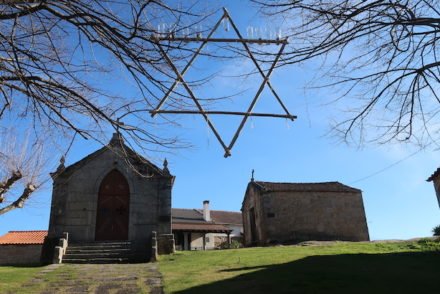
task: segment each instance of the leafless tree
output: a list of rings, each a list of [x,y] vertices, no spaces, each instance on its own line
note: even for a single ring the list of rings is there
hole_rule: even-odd
[[[160,33],[178,32],[204,19],[203,15],[194,13],[194,6],[190,5],[175,7],[169,6],[163,1],[148,0],[100,1],[25,1],[5,0],[0,2],[0,121],[18,117],[34,121],[36,133],[52,131],[70,136],[76,134],[85,138],[96,138],[104,130],[118,129],[123,136],[131,136],[133,142],[144,147],[150,144],[169,146],[175,146],[175,138],[165,138],[151,131],[148,112],[167,88],[166,80],[170,75],[170,69],[165,64],[152,36],[158,33],[157,27],[163,22],[167,22],[167,28],[163,29]],[[136,88],[138,96],[118,95],[113,91],[104,88],[102,81],[121,71],[120,76],[127,78],[127,87]],[[178,45],[166,47],[169,55],[176,60],[190,54]],[[125,125],[117,121],[120,116],[124,116]]]
[[[14,209],[23,207],[25,203],[37,189],[41,187],[45,178],[45,171],[47,174],[48,161],[46,156],[44,155],[43,144],[29,141],[30,136],[25,134],[18,136],[18,130],[9,129],[8,131],[0,130],[0,215],[4,214]]]
[[[201,15],[197,10],[196,1],[187,1],[177,4],[173,1],[149,0],[102,0],[98,1],[54,0],[1,0],[0,5],[0,210],[0,215],[21,206],[48,177],[48,170],[42,167],[44,160],[41,150],[55,142],[61,147],[50,153],[62,155],[62,145],[68,145],[72,138],[94,139],[107,144],[109,135],[116,130],[131,144],[143,150],[154,149],[158,146],[173,147],[180,146],[174,137],[166,137],[154,131],[152,120],[148,111],[160,100],[170,85],[171,70],[164,61],[156,42],[158,35],[175,34],[196,27],[209,13],[205,10]],[[162,44],[170,58],[177,62],[191,54],[193,50],[183,48],[180,44]],[[127,87],[137,89],[129,94],[119,94],[113,89],[107,89],[115,79],[126,79]],[[184,102],[178,94],[173,92],[169,99],[170,103],[178,107]],[[27,145],[16,133],[27,133]],[[6,128],[15,124],[17,132]]]
[[[381,142],[402,141],[434,142],[438,140],[440,100],[439,88],[440,82],[439,38],[440,28],[440,2],[433,0],[345,0],[338,1],[320,0],[279,0],[275,1],[255,0],[263,12],[272,17],[281,17],[286,25],[292,46],[284,61],[289,64],[295,64],[311,60],[318,61],[323,65],[320,86],[335,86],[340,91],[338,96],[347,105],[348,113],[341,113],[336,126],[346,140],[355,140],[361,142],[372,140]]]

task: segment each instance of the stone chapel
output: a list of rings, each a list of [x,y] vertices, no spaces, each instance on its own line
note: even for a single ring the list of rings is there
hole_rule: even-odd
[[[172,236],[171,221],[171,192],[175,177],[169,173],[165,159],[164,167],[160,168],[141,156],[125,145],[120,135],[116,133],[107,145],[87,156],[81,160],[67,167],[62,164],[58,167],[57,171],[51,174],[53,181],[53,188],[50,217],[48,232],[43,249],[43,258],[49,262],[53,257],[55,246],[59,246],[59,240],[68,232],[68,244],[89,244],[95,242],[107,243],[125,241],[130,244],[130,249],[135,261],[144,261],[151,258],[153,231],[159,236]]]

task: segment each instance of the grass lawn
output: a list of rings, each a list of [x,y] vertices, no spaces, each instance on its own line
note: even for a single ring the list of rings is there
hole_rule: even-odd
[[[35,274],[41,270],[41,267],[20,267],[4,266],[0,266],[0,293],[14,292],[22,286],[25,283],[31,280]]]
[[[239,249],[218,251],[180,252],[174,255],[160,257],[160,270],[164,277],[166,293],[324,293],[440,293],[440,241],[422,240],[417,242],[375,243],[349,243],[341,242],[325,246],[285,246]]]

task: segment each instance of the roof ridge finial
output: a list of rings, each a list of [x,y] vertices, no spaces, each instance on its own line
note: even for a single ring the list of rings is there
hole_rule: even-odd
[[[163,172],[167,174],[170,174],[170,172],[168,168],[168,162],[166,158],[165,157],[163,164]]]
[[[120,131],[120,127],[126,125],[119,119],[121,118],[117,118],[116,123],[115,122],[116,126],[115,131],[112,136],[111,141],[110,139],[109,145],[114,147],[116,146],[120,147],[124,145],[124,143],[122,135]]]
[[[58,176],[60,174],[65,170],[65,157],[64,155],[62,156],[61,157],[59,161],[60,162],[55,172],[50,173],[51,177],[54,178]]]
[[[251,176],[251,182],[254,182],[254,171],[255,173],[254,169],[252,169]]]

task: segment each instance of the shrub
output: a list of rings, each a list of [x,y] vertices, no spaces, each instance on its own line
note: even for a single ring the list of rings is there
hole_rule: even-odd
[[[432,231],[434,236],[440,236],[440,225],[439,225],[435,227],[434,227]]]
[[[236,240],[232,240],[230,246],[229,245],[226,241],[220,244],[219,248],[222,249],[237,249],[243,247],[241,243],[240,242]]]

